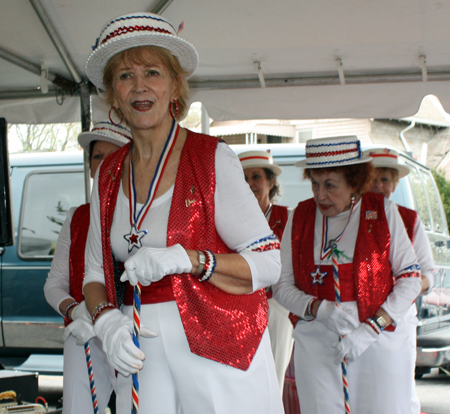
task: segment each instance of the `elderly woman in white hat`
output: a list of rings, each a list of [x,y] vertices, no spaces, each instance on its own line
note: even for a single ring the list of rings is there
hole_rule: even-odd
[[[139,413],[283,413],[282,401],[278,389],[275,369],[266,328],[268,306],[264,289],[278,280],[280,271],[279,243],[261,213],[257,202],[244,180],[239,159],[227,145],[218,139],[181,128],[177,121],[185,116],[188,104],[187,78],[197,69],[198,57],[195,47],[178,36],[172,25],[160,16],[143,12],[130,14],[113,19],[105,25],[86,64],[87,77],[100,89],[105,90],[107,101],[111,106],[111,119],[126,122],[132,132],[133,144],[125,146],[103,164],[94,182],[84,290],[87,306],[93,318],[95,331],[118,374],[118,412],[129,414],[132,404],[139,402]],[[132,338],[132,319],[142,322],[138,348]],[[123,266],[124,272],[113,272]]]
[[[417,256],[421,271],[422,287],[421,293],[426,294],[433,288],[435,281],[436,270],[434,266],[434,261],[430,244],[421,221],[416,211],[407,208],[403,206],[397,205],[398,210],[403,221],[408,235],[412,243]],[[376,148],[364,151],[363,155],[370,156],[373,164],[376,168],[376,176],[371,191],[382,194],[389,199],[401,179],[409,174],[410,170],[408,166],[399,163],[399,153],[393,149],[387,148]],[[417,343],[416,339],[417,335],[417,309],[414,303],[410,309],[408,322],[410,327],[410,345],[415,351]],[[411,414],[420,414],[420,402],[416,394],[414,376],[412,376],[411,381],[413,393]],[[416,363],[416,351],[412,355],[411,363],[414,371]]]
[[[244,171],[244,176],[257,200],[259,205],[267,220],[271,229],[281,242],[283,233],[288,217],[288,207],[275,204],[276,196],[280,194],[280,186],[276,179],[282,172],[282,168],[273,163],[273,158],[269,151],[246,151],[239,154],[238,156]],[[289,312],[274,299],[271,287],[266,289],[269,306],[269,313],[268,328],[270,336],[271,345],[281,392],[283,392],[286,369],[289,363],[291,356],[293,343],[292,336],[292,325],[288,317]]]
[[[49,304],[60,314],[64,317],[66,328],[64,336],[64,359],[63,414],[76,413],[93,413],[93,403],[91,394],[89,377],[86,362],[84,343],[90,342],[92,365],[95,372],[94,381],[96,388],[97,401],[100,412],[104,413],[115,385],[115,372],[108,362],[100,341],[95,336],[90,316],[83,300],[82,286],[84,275],[84,255],[89,223],[89,203],[78,207],[74,207],[69,210],[65,222],[60,231],[50,271],[44,287],[45,297]],[[131,141],[131,133],[129,129],[123,126],[117,126],[108,121],[100,121],[95,124],[91,131],[79,134],[78,141],[80,145],[88,155],[91,179],[93,178],[101,162],[118,149]]]
[[[292,319],[296,324],[294,330],[294,355],[296,382],[302,414],[344,413],[349,405],[353,414],[409,414],[411,397],[411,350],[406,346],[409,333],[404,318],[421,289],[420,273],[415,254],[395,205],[382,195],[366,192],[370,188],[374,168],[370,162],[371,158],[361,156],[360,141],[354,136],[309,140],[306,144],[306,159],[295,164],[304,168],[304,177],[310,179],[314,197],[299,203],[288,219],[282,243],[282,273],[280,281],[273,286],[274,297],[293,314]]]

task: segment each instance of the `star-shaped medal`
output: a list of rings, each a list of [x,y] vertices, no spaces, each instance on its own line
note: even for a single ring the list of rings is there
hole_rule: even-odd
[[[123,236],[128,242],[128,253],[130,254],[135,247],[138,249],[142,247],[142,243],[141,241],[143,237],[147,234],[147,230],[138,230],[135,225],[133,225],[129,234]]]
[[[320,273],[320,267],[318,266],[315,272],[311,272],[310,274],[313,279],[312,283],[313,285],[317,283],[323,285],[323,279],[327,274],[327,272],[322,273],[321,271]]]

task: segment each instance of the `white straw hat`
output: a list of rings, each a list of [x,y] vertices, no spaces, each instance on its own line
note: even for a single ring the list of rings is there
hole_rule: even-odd
[[[399,163],[399,155],[397,151],[392,149],[386,148],[375,148],[363,152],[363,155],[371,157],[373,165],[377,168],[389,168],[396,169],[399,173],[399,179],[409,174],[410,170],[408,166]]]
[[[181,66],[187,73],[186,78],[190,77],[196,69],[198,65],[198,54],[194,46],[182,38],[178,37],[177,32],[171,24],[161,16],[152,13],[142,12],[123,15],[113,19],[104,26],[96,43],[93,47],[93,51],[87,59],[85,67],[86,74],[93,84],[99,88],[105,90],[103,82],[104,69],[109,60],[118,53],[131,48],[143,46],[158,46],[167,49],[178,59]]]
[[[78,142],[83,149],[87,152],[89,151],[89,146],[91,141],[105,141],[122,147],[126,144],[132,141],[132,135],[130,130],[126,127],[119,125],[115,125],[108,121],[102,121],[95,123],[91,131],[87,132],[83,132],[78,135]]]
[[[275,164],[274,164],[272,155],[267,151],[247,151],[239,154],[238,156],[240,161],[243,169],[250,168],[265,168],[269,169],[274,172],[276,176],[280,175],[282,172],[282,168]]]
[[[306,159],[296,162],[294,166],[305,168],[324,168],[344,166],[362,163],[370,161],[370,157],[362,156],[360,141],[356,136],[340,136],[317,139],[311,139],[306,142],[305,153]]]

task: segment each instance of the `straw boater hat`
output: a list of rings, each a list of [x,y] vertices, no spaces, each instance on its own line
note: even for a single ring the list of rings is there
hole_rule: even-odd
[[[248,151],[239,154],[238,156],[241,163],[243,169],[250,168],[265,168],[269,169],[274,172],[276,176],[280,175],[282,172],[282,168],[275,164],[274,164],[272,155],[268,152],[264,151]]]
[[[85,68],[86,74],[93,84],[100,89],[106,90],[103,81],[104,69],[110,58],[118,53],[131,48],[143,46],[158,46],[167,49],[178,59],[181,66],[187,73],[186,78],[190,77],[196,69],[198,65],[198,54],[194,46],[185,40],[178,37],[177,32],[171,24],[162,17],[153,13],[141,12],[123,15],[113,19],[104,26],[96,43],[93,47],[93,51],[87,59]]]
[[[359,139],[355,136],[340,136],[317,139],[311,139],[306,142],[305,152],[306,158],[295,163],[295,167],[310,168],[324,168],[344,166],[368,162],[372,158],[362,155],[361,147]]]
[[[396,169],[399,173],[399,178],[404,177],[409,174],[410,170],[408,166],[399,163],[399,155],[397,151],[392,149],[386,148],[377,148],[364,151],[363,154],[364,155],[372,157],[372,161],[373,165],[377,168],[389,168]]]
[[[122,147],[126,144],[132,141],[132,137],[131,132],[128,128],[119,125],[115,125],[108,121],[102,121],[95,123],[91,131],[87,132],[83,132],[78,135],[78,141],[80,146],[87,152],[89,152],[89,146],[92,141],[105,141]]]

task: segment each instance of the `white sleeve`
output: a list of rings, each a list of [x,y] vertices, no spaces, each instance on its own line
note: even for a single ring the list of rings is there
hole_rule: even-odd
[[[388,296],[386,300],[381,306],[396,323],[405,315],[420,292],[422,284],[420,277],[401,277],[417,271],[418,261],[413,247],[408,236],[402,219],[395,204],[389,200],[385,199],[385,207],[386,215],[391,236],[390,249],[390,259],[393,275],[397,282],[394,286],[392,291]]]
[[[281,246],[281,256],[282,270],[280,279],[272,288],[274,294],[274,298],[284,307],[296,315],[304,318],[305,313],[308,303],[314,296],[307,294],[299,289],[295,284],[292,259],[292,250],[291,246],[292,226],[293,217],[295,209],[290,213],[283,235]]]
[[[73,297],[70,294],[70,270],[69,266],[71,239],[71,235],[70,230],[72,218],[77,207],[74,207],[69,209],[66,219],[59,234],[50,270],[44,286],[44,294],[47,301],[57,313],[61,314],[59,306],[62,301]]]
[[[242,167],[238,158],[228,145],[224,143],[219,143],[216,152],[216,181],[215,204],[215,223],[218,234],[230,249],[239,252],[247,262],[251,270],[252,276],[253,292],[271,285],[279,279],[281,267],[279,250],[269,250],[261,252],[250,251],[240,252],[253,243],[273,235],[255,197],[245,180]]]
[[[98,175],[100,168],[98,168],[94,181],[90,205],[90,223],[86,245],[85,266],[85,276],[83,284],[83,288],[87,283],[98,282],[105,285],[103,266],[102,241],[101,235],[100,216],[98,182]]]
[[[429,289],[421,294],[425,295],[428,294],[435,285],[435,279],[437,271],[434,264],[433,256],[431,246],[423,225],[419,217],[417,218],[414,230],[414,241],[413,246],[415,250],[420,267],[422,276],[424,276],[428,279],[429,285]]]

